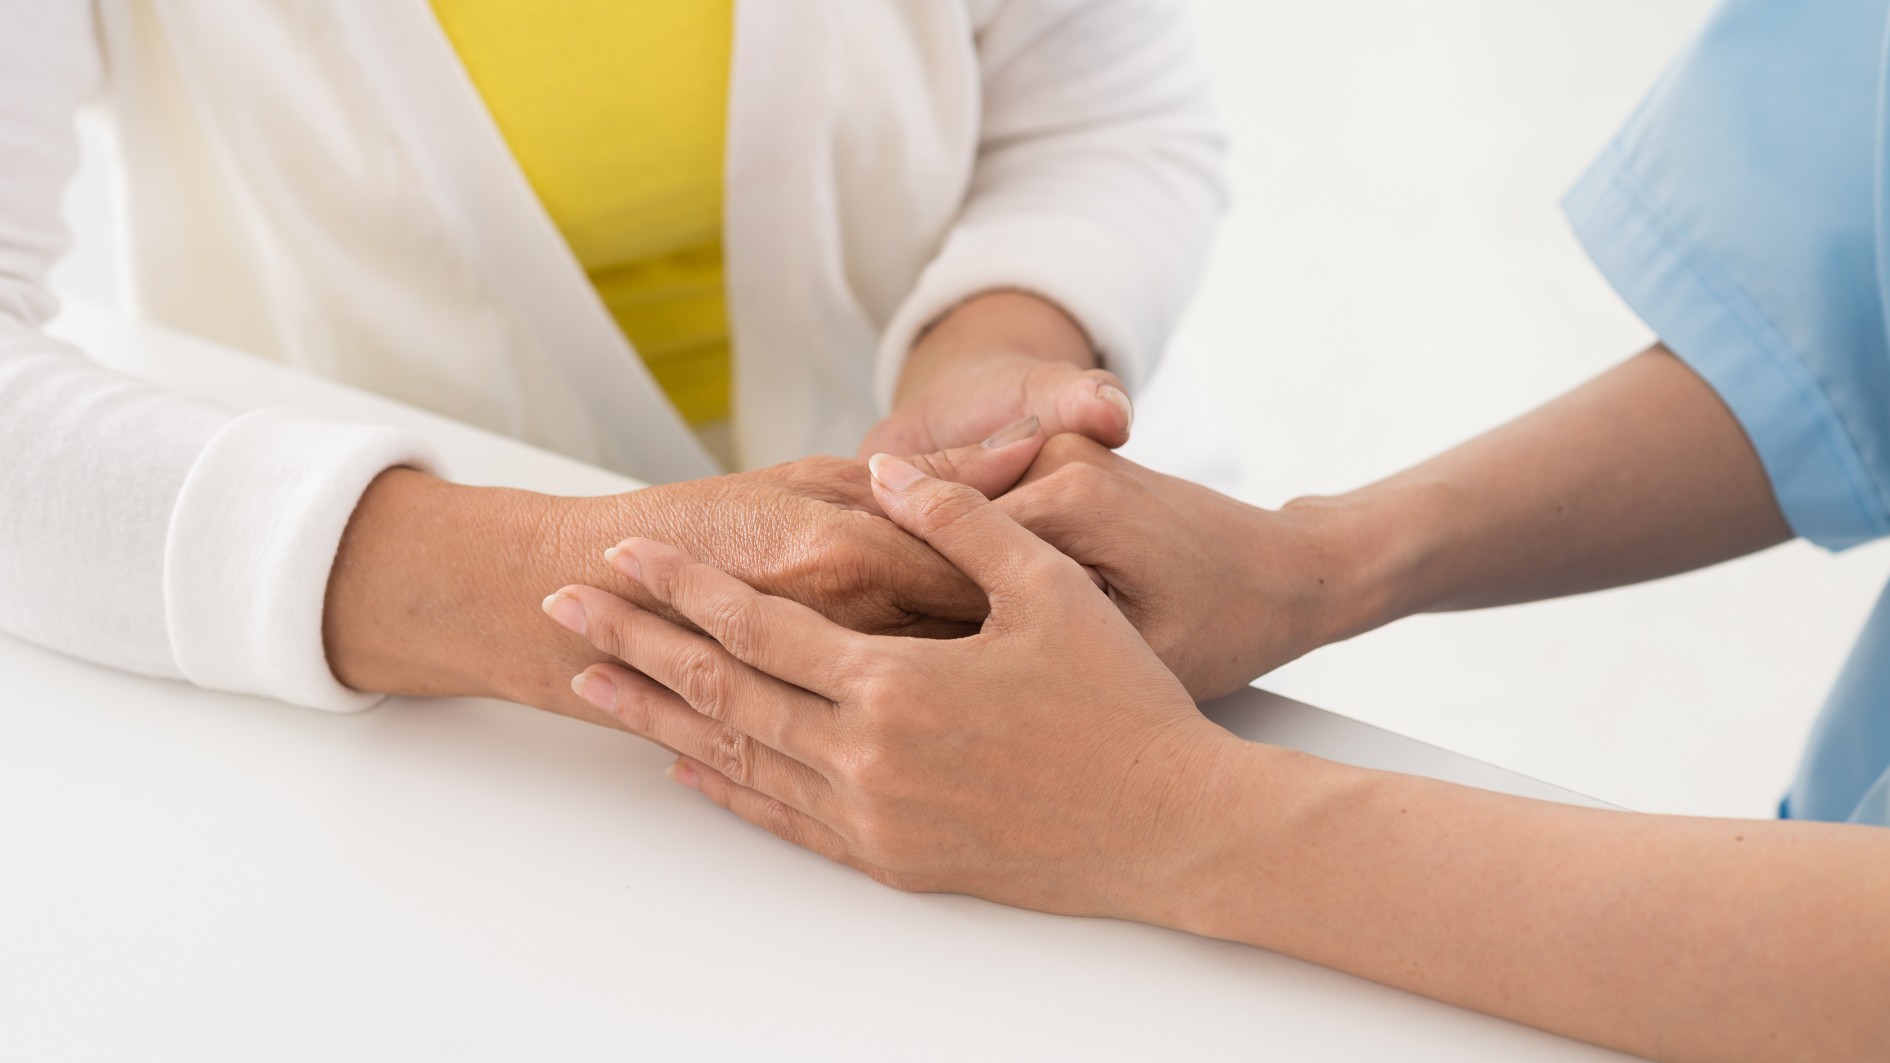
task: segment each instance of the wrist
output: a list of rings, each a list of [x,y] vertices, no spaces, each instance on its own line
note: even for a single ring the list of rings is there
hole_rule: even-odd
[[[1338,496],[1308,496],[1291,500],[1278,513],[1298,525],[1320,553],[1318,609],[1310,625],[1314,646],[1342,641],[1430,608],[1429,582],[1436,553],[1436,515],[1449,509],[1441,487],[1427,484],[1380,484]]]
[[[1225,736],[1196,781],[1156,877],[1144,891],[1134,919],[1204,936],[1270,948],[1274,933],[1265,921],[1279,907],[1280,885],[1306,850],[1319,813],[1332,802],[1323,792],[1333,762],[1281,747]]]
[[[324,611],[324,639],[331,669],[344,685],[379,693],[429,695],[493,695],[501,692],[463,636],[463,628],[478,624],[488,599],[502,595],[513,576],[504,562],[527,536],[523,529],[542,519],[544,496],[459,485],[408,469],[392,469],[373,481],[358,503],[342,538],[330,575]]]
[[[1281,747],[1233,739],[1224,753],[1189,840],[1186,859],[1176,865],[1150,921],[1198,935],[1290,952],[1302,931],[1303,889],[1329,889],[1332,881],[1317,868],[1315,856],[1336,835],[1336,827],[1356,812],[1375,774]]]
[[[1033,362],[1066,362],[1085,369],[1097,367],[1099,360],[1084,330],[1060,308],[1037,296],[1019,291],[999,290],[974,295],[948,311],[922,333],[909,351],[894,394],[894,406],[905,405],[935,380],[956,370],[979,367],[993,360],[1014,361],[1023,366]]]
[[[595,651],[542,616],[538,602],[565,583],[586,582],[609,588],[621,580],[601,558],[602,549],[635,530],[624,518],[622,498],[565,498],[517,490],[458,485],[410,470],[395,469],[377,478],[360,500],[343,538],[330,578],[323,627],[330,667],[341,682],[357,689],[400,695],[492,696],[595,720],[599,716],[568,690],[569,678],[595,659]]]

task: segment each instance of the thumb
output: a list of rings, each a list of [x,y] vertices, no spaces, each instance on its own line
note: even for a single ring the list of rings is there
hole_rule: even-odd
[[[986,592],[995,618],[1005,607],[1005,600],[1014,594],[1023,593],[1032,573],[1052,572],[1087,587],[1088,581],[1077,564],[1017,524],[971,486],[930,477],[906,461],[884,454],[876,454],[869,461],[876,498],[889,519],[914,536],[926,542]]]
[[[1058,366],[1057,371],[1035,373],[1030,383],[1029,408],[1041,414],[1048,435],[1071,433],[1082,435],[1110,449],[1128,442],[1133,421],[1133,405],[1118,379],[1103,369],[1076,371],[1072,366]]]
[[[928,476],[969,486],[987,498],[994,498],[1015,486],[1036,459],[1046,439],[1037,417],[1033,415],[1000,430],[981,443],[907,458],[907,462]]]

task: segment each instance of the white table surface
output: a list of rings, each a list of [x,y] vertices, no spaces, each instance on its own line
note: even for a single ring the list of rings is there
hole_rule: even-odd
[[[996,1058],[1569,1061],[1624,1058],[1255,949],[1124,923],[1043,916],[961,897],[903,895],[778,841],[662,778],[667,755],[630,737],[500,702],[394,700],[370,713],[342,717],[117,673],[0,637],[0,1059]],[[418,429],[436,441],[461,479],[581,494],[625,489],[624,478],[417,411],[100,312],[75,309],[59,327],[112,364],[243,408],[279,404]],[[1553,799],[1584,801],[1563,790],[1253,689],[1208,707],[1235,732],[1341,760]]]

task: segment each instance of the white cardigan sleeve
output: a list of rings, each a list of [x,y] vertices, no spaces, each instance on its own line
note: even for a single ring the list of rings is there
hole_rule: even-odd
[[[136,672],[338,710],[361,708],[375,699],[339,685],[328,668],[320,637],[327,577],[343,529],[361,493],[378,472],[399,464],[430,464],[424,445],[398,432],[325,421],[282,410],[237,414],[111,372],[41,330],[57,309],[45,277],[68,241],[60,218],[61,194],[77,165],[76,112],[100,85],[101,65],[90,3],[0,0],[0,246],[0,630],[64,652]]]
[[[988,0],[975,4],[982,98],[980,148],[968,197],[952,233],[888,326],[878,353],[875,386],[881,404],[889,404],[905,356],[919,333],[954,305],[982,291],[1001,288],[1026,289],[1059,305],[1084,327],[1105,364],[1133,387],[1147,377],[1192,290],[1225,199],[1220,170],[1224,148],[1209,96],[1208,76],[1197,56],[1181,0]]]

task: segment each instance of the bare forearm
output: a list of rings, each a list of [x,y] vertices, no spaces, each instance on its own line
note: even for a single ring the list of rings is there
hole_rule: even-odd
[[[410,470],[391,470],[372,483],[349,523],[330,580],[324,616],[324,638],[331,667],[340,681],[358,689],[405,695],[470,695],[503,697],[600,723],[613,723],[569,691],[568,678],[596,658],[586,643],[546,622],[536,605],[544,594],[573,579],[622,582],[601,558],[601,549],[627,533],[615,499],[566,499],[527,492],[456,485]]]
[[[1658,1058],[1682,1060],[1878,1060],[1890,1042],[1890,1008],[1884,978],[1890,951],[1890,834],[1863,827],[1648,816],[1560,806],[1398,775],[1362,771],[1253,746],[1233,821],[1247,830],[1191,893],[1199,906],[1176,921],[1197,932],[1256,944],[1517,1021]]]
[[[1373,624],[1422,611],[1474,608],[1576,593],[1650,579],[1720,562],[1790,538],[1762,465],[1737,422],[1704,381],[1663,348],[1654,348],[1524,417],[1386,480],[1338,498],[1300,500],[1287,510],[1330,510],[1366,544],[1370,560],[1359,567],[1373,585],[1358,592],[1375,600]]]

